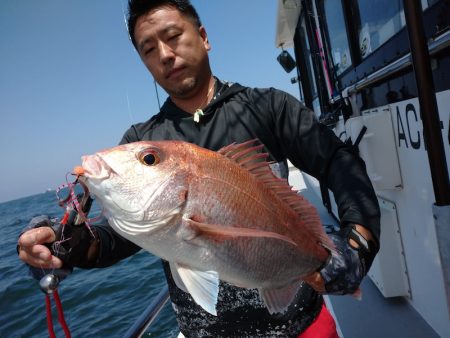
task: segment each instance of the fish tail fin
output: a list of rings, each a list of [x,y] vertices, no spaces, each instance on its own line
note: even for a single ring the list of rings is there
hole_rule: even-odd
[[[271,314],[278,313],[282,313],[286,312],[289,306],[293,301],[301,285],[300,281],[282,288],[278,289],[266,289],[262,288],[258,290],[261,298],[265,304],[268,310]]]

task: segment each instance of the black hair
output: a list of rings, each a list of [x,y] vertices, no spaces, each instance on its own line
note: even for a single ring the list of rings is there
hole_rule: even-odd
[[[160,7],[165,5],[174,7],[184,15],[192,20],[194,24],[200,27],[201,25],[201,21],[197,12],[189,0],[129,0],[128,5],[128,28],[130,39],[137,50],[136,41],[134,35],[135,27],[137,20],[142,16],[146,14],[151,10],[155,8]]]

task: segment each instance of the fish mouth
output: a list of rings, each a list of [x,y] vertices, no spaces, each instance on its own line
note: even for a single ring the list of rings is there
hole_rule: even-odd
[[[84,170],[83,176],[90,179],[106,179],[110,177],[115,171],[99,156],[96,154],[94,155],[82,156],[82,167]]]

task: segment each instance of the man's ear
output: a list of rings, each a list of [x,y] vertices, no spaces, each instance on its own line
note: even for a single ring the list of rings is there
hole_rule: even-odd
[[[206,30],[204,26],[200,26],[199,31],[199,33],[203,41],[204,46],[207,51],[209,51],[211,50],[211,46],[208,39]]]

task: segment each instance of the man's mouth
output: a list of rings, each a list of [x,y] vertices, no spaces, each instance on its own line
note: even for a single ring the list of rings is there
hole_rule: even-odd
[[[175,77],[177,77],[184,69],[184,67],[176,67],[178,68],[173,68],[169,71],[167,72],[166,77],[168,79]]]

